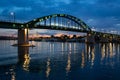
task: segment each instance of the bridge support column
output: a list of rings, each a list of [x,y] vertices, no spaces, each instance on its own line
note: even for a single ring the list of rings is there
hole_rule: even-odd
[[[14,44],[13,46],[21,46],[32,47],[36,47],[32,44],[29,44],[28,31],[28,29],[26,28],[24,29],[18,29],[18,44]]]
[[[29,37],[28,32],[28,28],[24,28],[26,29],[18,29],[18,42],[17,46],[21,46],[32,47],[36,47],[32,44],[29,44]]]
[[[94,35],[90,34],[92,33],[87,33],[87,35],[85,41],[87,43],[95,43],[95,39]]]
[[[18,46],[28,46],[29,44],[28,33],[28,29],[27,28],[25,29],[19,29],[18,32]]]

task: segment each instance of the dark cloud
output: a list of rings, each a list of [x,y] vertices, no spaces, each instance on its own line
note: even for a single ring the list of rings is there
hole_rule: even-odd
[[[39,17],[51,14],[60,13],[64,13],[72,15],[82,19],[83,20],[87,23],[92,26],[101,27],[103,26],[108,27],[108,26],[112,27],[116,25],[119,24],[120,20],[120,0],[18,0],[1,0],[0,3],[0,15],[7,15],[11,12],[15,12],[16,13],[16,17],[18,20],[22,20],[26,21]],[[115,17],[115,19],[114,19],[110,17]],[[90,22],[89,21],[89,20],[94,20]],[[116,18],[117,20],[117,21],[115,20]]]
[[[106,0],[97,0],[97,3],[106,4],[113,4],[116,3],[114,4],[120,3],[120,0],[108,0],[110,1]]]

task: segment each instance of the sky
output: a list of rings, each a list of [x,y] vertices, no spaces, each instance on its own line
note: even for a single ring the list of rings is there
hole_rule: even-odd
[[[12,12],[14,12],[15,17],[16,21],[26,22],[32,20],[32,19],[48,15],[52,14],[61,13],[68,14],[76,17],[82,20],[87,24],[94,30],[102,31],[107,32],[113,32],[120,33],[120,0],[0,0],[0,19],[8,19],[12,20],[13,19],[11,15],[9,14]],[[1,30],[0,28],[0,34],[4,32],[4,30]],[[8,30],[5,31],[7,32],[12,32],[14,31]],[[39,32],[42,30],[38,31]]]

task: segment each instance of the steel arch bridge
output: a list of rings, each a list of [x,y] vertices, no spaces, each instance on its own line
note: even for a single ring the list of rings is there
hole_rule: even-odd
[[[83,32],[90,32],[91,30],[89,26],[80,19],[79,19],[76,17],[70,15],[64,14],[53,14],[51,15],[50,15],[34,19],[26,23],[22,23],[10,22],[0,21],[0,28],[4,28],[17,29],[22,29],[26,28],[33,29],[45,29],[60,30],[68,31]]]
[[[26,26],[29,26],[29,28],[42,28],[47,29],[45,28],[49,29],[62,30],[75,31],[79,31],[86,32],[91,31],[90,27],[85,23],[81,20],[73,16],[65,14],[52,14],[54,15],[50,15],[35,19],[26,23]]]
[[[70,15],[64,14],[53,14],[51,15],[50,15],[34,19],[28,22],[24,23],[13,22],[7,21],[0,21],[0,28],[13,29],[18,29],[18,44],[26,44],[30,43],[28,41],[28,29],[47,29],[58,30],[67,31],[80,32],[87,33],[87,38],[96,36],[98,37],[100,36],[102,36],[100,37],[105,39],[105,37],[107,38],[112,37],[111,39],[117,38],[116,39],[118,42],[120,39],[120,35],[116,34],[106,33],[94,31],[92,31],[90,27],[80,19],[79,19],[76,17]],[[90,40],[88,39],[87,39],[88,41]],[[26,32],[27,34],[24,33]]]

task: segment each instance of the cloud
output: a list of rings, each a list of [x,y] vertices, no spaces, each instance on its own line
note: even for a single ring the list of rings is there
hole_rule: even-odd
[[[96,4],[97,0],[80,0],[79,3],[82,4],[90,4],[91,5]]]
[[[10,10],[17,11],[25,11],[23,10],[27,11],[31,11],[32,10],[31,7],[14,7]]]
[[[17,34],[17,30],[11,29],[0,29],[0,36],[11,36]]]
[[[4,12],[2,11],[4,10],[0,8],[0,13]]]
[[[118,26],[120,26],[120,23],[117,23],[119,24],[115,24]]]
[[[71,0],[53,0],[54,2],[60,4],[58,3],[70,4],[71,2]]]
[[[1,0],[0,3],[0,15],[6,15],[8,16],[11,11],[16,13],[16,19],[26,21],[32,20],[32,19],[40,17],[51,14],[59,13],[63,13],[72,15],[77,17],[81,19],[86,23],[92,27],[103,28],[111,28],[117,26],[114,24],[116,24],[120,23],[120,4],[120,0],[19,0],[21,1],[13,0]]]
[[[95,20],[93,19],[89,19],[88,18],[87,23],[95,22]]]
[[[29,13],[30,13],[30,9],[34,14],[35,17],[38,13],[44,14],[49,13],[49,14],[52,13],[66,13],[78,16],[78,17],[81,16],[93,16],[97,17],[114,16],[120,16],[120,11],[117,10],[120,8],[119,2],[120,4],[120,1],[118,0],[108,0],[110,1],[106,0],[22,0],[18,1],[14,0],[9,1],[7,0],[1,0],[0,7],[2,4],[3,9],[6,10],[10,10],[12,7],[13,11],[18,11],[18,10],[22,12],[24,11],[20,8],[24,8],[24,10],[27,6],[26,12],[28,10],[28,15],[32,16]],[[8,7],[5,6],[9,5],[8,6]]]

